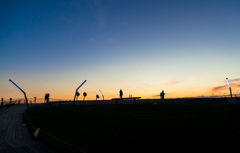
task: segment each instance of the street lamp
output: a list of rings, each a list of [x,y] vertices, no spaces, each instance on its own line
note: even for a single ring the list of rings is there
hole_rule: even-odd
[[[231,99],[232,97],[232,93],[230,84],[228,78],[226,78],[227,83],[230,91]]]
[[[99,90],[103,98],[104,101],[104,96],[101,91],[99,88]]]
[[[30,109],[28,103],[27,97],[25,92],[18,86],[10,79],[8,80],[17,88],[22,92],[24,93],[25,99],[27,104],[28,110],[30,113]]]
[[[77,94],[78,89],[88,80],[85,80],[76,90],[74,97],[74,102]]]

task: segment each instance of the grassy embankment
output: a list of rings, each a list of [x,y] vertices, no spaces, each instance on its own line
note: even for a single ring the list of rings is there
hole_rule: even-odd
[[[28,117],[33,125],[41,128],[41,130],[49,132],[54,136],[67,142],[75,144],[87,153],[94,152],[153,152],[192,151],[206,151],[212,149],[215,151],[231,150],[238,147],[240,143],[240,105],[229,105],[224,105],[93,105],[46,107],[39,107],[31,108],[31,114],[27,113]],[[44,134],[40,134],[40,139],[47,141],[52,141],[51,139],[47,139]],[[65,146],[60,144],[61,147]]]

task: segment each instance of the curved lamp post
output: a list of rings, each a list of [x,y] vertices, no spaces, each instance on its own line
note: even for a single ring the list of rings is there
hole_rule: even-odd
[[[10,79],[8,80],[17,88],[22,92],[24,93],[25,99],[27,104],[28,110],[30,113],[30,109],[28,103],[27,97],[25,92],[18,86]]]
[[[228,78],[226,78],[227,83],[230,91],[230,95],[232,99],[232,93],[230,84]]]
[[[88,80],[85,80],[76,90],[74,97],[74,100],[72,101],[75,101],[78,89]]]
[[[104,96],[101,91],[99,88],[99,90],[103,98],[104,101]]]
[[[78,92],[76,94],[77,98],[76,101],[80,95],[80,93]]]

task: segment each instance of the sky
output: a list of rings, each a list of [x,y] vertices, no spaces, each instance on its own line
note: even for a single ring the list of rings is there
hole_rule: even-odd
[[[50,0],[22,1],[0,0],[0,98],[7,100],[11,97],[12,99],[24,98],[23,94],[8,81],[10,79],[25,91],[28,98],[44,98],[45,93],[50,93],[50,99],[60,99],[73,100],[76,89],[83,81],[88,80],[79,90],[79,100],[83,99],[83,92],[87,93],[86,100],[95,100],[97,93],[102,99],[99,88],[104,95],[104,99],[110,99],[119,97],[119,89],[123,90],[123,97],[139,97],[152,99],[159,98],[160,93],[163,89],[167,98],[202,97],[220,97],[229,96],[229,89],[225,78],[229,78],[233,95],[240,96],[240,65],[239,61],[240,53],[240,0],[234,0],[66,0]]]

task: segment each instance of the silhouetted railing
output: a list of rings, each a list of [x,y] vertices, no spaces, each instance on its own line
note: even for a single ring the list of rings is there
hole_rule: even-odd
[[[11,105],[22,104],[26,104],[26,100],[24,99],[17,99],[13,100],[10,98],[9,100],[5,100],[2,98],[1,97],[0,108],[2,106]],[[33,98],[29,98],[28,101],[29,104],[36,104],[36,99]]]
[[[25,102],[26,104],[25,99],[20,99],[16,100],[12,100],[14,101],[10,100],[6,101],[7,100],[3,101],[5,100],[1,100],[0,106],[12,105],[21,104],[25,104]]]

